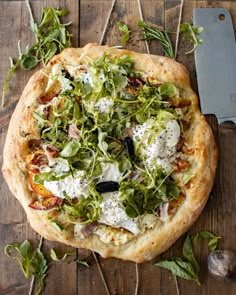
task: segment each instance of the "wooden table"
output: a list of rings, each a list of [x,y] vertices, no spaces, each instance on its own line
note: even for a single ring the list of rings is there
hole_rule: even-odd
[[[220,126],[212,115],[207,118],[213,129],[220,151],[219,165],[213,190],[208,202],[202,214],[190,232],[195,233],[201,230],[209,230],[221,236],[219,248],[236,250],[235,242],[236,226],[236,126],[231,123],[225,123]],[[0,179],[0,217],[0,294],[23,295],[29,292],[30,281],[26,281],[17,264],[4,255],[3,250],[6,244],[16,242],[20,243],[28,238],[37,247],[40,238],[30,227],[22,208],[9,191],[1,174]],[[48,258],[50,249],[54,248],[61,253],[68,252],[73,253],[75,257],[85,258],[90,267],[75,263],[62,263],[50,262],[45,287],[43,294],[52,295],[98,295],[107,294],[93,255],[90,251],[79,250],[56,243],[44,240],[42,249]],[[38,20],[42,6],[68,7],[70,13],[66,20],[71,20],[74,24],[69,28],[73,35],[73,46],[83,46],[89,42],[100,42],[101,34],[113,0],[68,1],[64,0],[40,0],[31,2],[34,17]],[[24,1],[4,1],[0,0],[0,67],[1,71],[0,80],[0,89],[2,90],[3,82],[9,66],[8,56],[17,57],[17,43],[20,38],[22,48],[34,41],[34,37],[29,28],[29,14]],[[137,22],[140,16],[136,0],[117,0],[110,19],[107,31],[104,37],[104,43],[112,45],[120,45],[120,35],[115,24],[122,19],[134,31],[127,47],[140,52],[146,52],[145,44],[138,35]],[[136,283],[136,263],[122,261],[115,259],[103,259],[97,256],[99,264],[111,294],[134,294]],[[201,242],[197,248],[197,257],[201,266],[201,288],[192,282],[178,279],[179,290],[181,295],[212,294],[217,295],[231,295],[236,294],[236,284],[229,285],[217,281],[208,276],[206,263],[208,252],[206,243]],[[150,263],[138,265],[139,283],[138,294],[142,295],[151,294],[177,294],[176,283],[172,274],[168,271],[159,269]],[[181,0],[142,0],[141,3],[144,20],[165,28],[175,31],[177,26]],[[0,160],[2,164],[2,151],[9,121],[23,88],[32,72],[25,72],[19,69],[13,76],[10,82],[10,87],[6,99],[6,106],[0,109]],[[193,7],[224,7],[230,10],[236,30],[236,1],[191,1],[185,0],[183,8],[182,22],[191,22]],[[193,88],[197,90],[193,55],[185,55],[185,46],[180,42],[177,60],[185,64],[191,75]],[[161,258],[168,258],[180,254],[183,238],[181,238],[170,250],[163,254]],[[154,41],[150,46],[151,53],[162,54],[161,47]]]

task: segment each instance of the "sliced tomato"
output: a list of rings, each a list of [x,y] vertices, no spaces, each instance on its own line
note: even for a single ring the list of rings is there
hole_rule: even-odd
[[[31,188],[35,193],[43,197],[47,198],[52,197],[54,196],[52,192],[47,189],[44,185],[37,183],[35,183],[33,179],[34,179],[34,177],[35,173],[31,172],[29,172],[28,177],[28,181]]]
[[[46,197],[40,200],[37,200],[33,202],[28,206],[31,208],[37,210],[46,210],[50,209],[54,207],[58,207],[58,206],[62,205],[62,204],[64,200],[58,197],[54,196],[50,197]]]

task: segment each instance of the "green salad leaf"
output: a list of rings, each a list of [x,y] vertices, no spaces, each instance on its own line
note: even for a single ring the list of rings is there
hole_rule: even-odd
[[[34,68],[42,61],[45,66],[51,58],[56,54],[62,51],[63,49],[71,46],[71,35],[66,28],[70,23],[65,24],[61,23],[60,18],[61,16],[65,16],[69,11],[65,9],[60,10],[54,8],[50,6],[42,9],[42,14],[39,23],[35,23],[31,18],[30,24],[31,30],[35,35],[36,41],[33,45],[26,47],[26,51],[22,54],[20,47],[20,42],[18,42],[18,47],[19,57],[15,64],[11,58],[11,65],[6,77],[3,88],[2,97],[2,106],[4,106],[5,100],[5,96],[9,86],[9,82],[13,74],[20,65],[22,69],[26,70],[30,70]]]
[[[193,26],[192,24],[188,23],[184,23],[180,25],[180,33],[183,35],[186,40],[190,40],[193,44],[193,48],[184,54],[189,54],[193,52],[202,42],[203,41],[199,38],[199,34],[205,29],[202,27]]]
[[[43,289],[46,275],[47,268],[48,268],[46,259],[45,258],[43,254],[39,248],[33,249],[32,245],[31,244],[28,240],[26,240],[20,244],[15,243],[6,245],[4,251],[6,255],[16,260],[20,266],[21,269],[26,279],[29,279],[31,275],[34,275],[38,284],[38,286],[36,292],[37,295],[41,293]],[[16,255],[13,254],[16,253]]]
[[[127,25],[123,22],[119,22],[118,21],[117,26],[120,32],[124,33],[121,39],[121,43],[124,44],[126,44],[128,41],[129,40],[131,31],[129,30]]]
[[[172,257],[172,259],[159,261],[154,263],[155,266],[158,266],[169,270],[175,275],[187,280],[191,280],[195,282],[200,286],[199,276],[200,268],[195,256],[193,247],[200,237],[208,240],[208,244],[210,251],[214,251],[218,244],[218,240],[221,237],[216,236],[208,231],[201,231],[196,234],[191,236],[188,233],[183,245],[182,252],[182,257]]]

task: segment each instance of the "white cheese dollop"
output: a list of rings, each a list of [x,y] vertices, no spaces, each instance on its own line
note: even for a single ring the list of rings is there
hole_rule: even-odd
[[[98,221],[107,225],[109,225],[116,228],[123,228],[128,230],[134,234],[138,234],[140,231],[139,223],[138,218],[132,218],[128,217],[123,206],[120,201],[119,194],[119,192],[114,192],[112,193],[104,193],[103,196],[103,201],[100,205],[101,209],[101,213],[100,217]]]
[[[145,160],[148,167],[152,170],[154,169],[156,165],[160,165],[167,174],[172,170],[172,162],[174,161],[176,152],[176,147],[180,137],[180,127],[177,120],[169,120],[163,130],[157,134],[150,144],[149,141],[149,137],[152,133],[151,127],[153,126],[151,121],[145,123],[140,125],[136,125],[133,130],[133,135],[134,141],[137,145],[142,141],[142,149],[141,153],[145,156]]]
[[[71,175],[59,180],[55,181],[46,181],[44,182],[44,186],[56,196],[61,198],[65,198],[64,192],[65,193],[71,198],[77,198],[81,196],[86,196],[88,193],[88,181],[84,178],[85,172],[83,171],[77,171],[73,176]]]
[[[112,99],[108,97],[103,97],[101,98],[96,102],[94,106],[95,110],[96,110],[100,113],[107,113],[105,114],[109,113],[109,112],[112,107],[114,103]]]

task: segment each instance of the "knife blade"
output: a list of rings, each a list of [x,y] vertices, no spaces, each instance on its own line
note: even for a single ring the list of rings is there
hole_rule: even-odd
[[[200,101],[201,109],[203,114],[215,114],[219,123],[226,121],[232,121],[236,124],[236,45],[231,16],[228,10],[221,8],[195,8],[193,11],[193,22],[194,26],[199,26],[205,28],[200,34],[202,44],[194,51]]]

